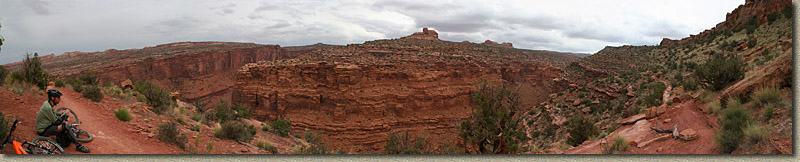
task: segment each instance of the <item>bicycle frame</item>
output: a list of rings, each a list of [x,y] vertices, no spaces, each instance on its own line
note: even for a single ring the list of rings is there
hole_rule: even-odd
[[[27,145],[29,147],[35,147],[43,150],[47,150],[49,154],[50,153],[51,153],[49,149],[45,147],[31,142],[26,140],[27,141],[20,142],[12,140],[10,138],[13,132],[16,128],[16,124],[17,124],[19,120],[15,119],[14,123],[13,123],[5,140],[0,145],[0,149],[3,149],[6,144],[10,142],[11,142],[14,150],[16,154],[29,154],[30,150],[28,149],[24,149],[27,147],[23,147],[23,145]]]
[[[0,146],[0,149],[4,148],[5,145],[9,142],[11,142],[16,154],[27,154],[28,151],[21,146],[24,144],[28,144],[28,142],[26,140],[25,143],[14,141],[13,142],[10,138],[13,132],[16,128],[16,124],[18,123],[18,119],[15,119],[11,127],[7,136],[4,140]]]

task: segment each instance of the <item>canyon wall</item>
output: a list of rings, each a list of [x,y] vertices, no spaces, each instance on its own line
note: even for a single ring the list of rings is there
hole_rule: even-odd
[[[322,133],[322,142],[331,146],[332,150],[341,149],[354,153],[381,152],[390,132],[410,132],[414,134],[423,134],[428,140],[430,148],[439,148],[444,142],[454,146],[457,142],[457,125],[472,115],[471,97],[476,83],[484,79],[492,85],[515,82],[520,84],[508,88],[519,87],[523,105],[531,106],[545,100],[549,94],[565,87],[552,79],[561,75],[563,66],[578,58],[570,54],[541,51],[522,50],[471,44],[421,39],[401,39],[369,42],[361,45],[351,45],[339,48],[329,48],[293,59],[247,64],[237,73],[232,99],[234,103],[241,103],[254,108],[254,118],[263,121],[271,121],[277,119],[288,119],[292,121],[292,130],[298,134],[306,130]]]

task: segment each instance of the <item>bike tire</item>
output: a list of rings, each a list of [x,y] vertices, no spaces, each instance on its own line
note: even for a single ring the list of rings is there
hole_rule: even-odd
[[[91,142],[93,139],[93,135],[91,134],[87,131],[81,129],[75,128],[71,128],[73,129],[72,133],[74,133],[74,138],[77,142],[86,143]]]
[[[33,139],[32,142],[33,143],[40,146],[44,147],[45,149],[40,148],[33,145],[30,145],[30,150],[32,154],[66,154],[66,153],[60,145],[51,139],[46,137],[45,137],[40,136]]]
[[[61,108],[56,109],[56,112],[64,110],[68,110],[72,115],[70,116],[75,119],[74,120],[73,124],[76,124],[80,123],[78,117],[75,112],[68,108],[64,107],[59,107]]]

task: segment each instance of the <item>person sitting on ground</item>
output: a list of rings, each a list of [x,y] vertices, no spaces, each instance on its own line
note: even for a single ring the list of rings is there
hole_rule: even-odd
[[[56,136],[69,137],[65,128],[68,128],[65,120],[67,120],[68,116],[62,112],[57,114],[57,113],[53,107],[60,103],[61,99],[62,93],[55,89],[48,89],[47,92],[48,100],[44,102],[37,114],[36,123],[36,130],[38,135],[47,137],[52,136]],[[90,153],[90,150],[73,139],[69,138],[72,142],[76,143],[76,150],[80,152],[86,153]]]

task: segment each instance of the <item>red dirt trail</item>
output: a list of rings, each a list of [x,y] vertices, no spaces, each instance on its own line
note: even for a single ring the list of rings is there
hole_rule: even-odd
[[[82,123],[79,127],[89,132],[94,135],[94,140],[83,145],[91,149],[91,154],[178,154],[182,151],[175,146],[169,145],[159,141],[155,138],[149,138],[145,134],[129,132],[134,127],[125,122],[118,120],[114,115],[113,110],[122,105],[107,97],[101,102],[94,102],[85,98],[80,98],[80,94],[70,89],[62,88],[55,88],[63,93],[62,102],[55,107],[68,107],[76,113]],[[18,124],[15,131],[12,135],[12,139],[19,140],[32,140],[36,135],[34,126],[37,112],[46,97],[42,96],[26,94],[25,96],[19,97],[15,94],[0,87],[0,109],[7,117],[20,119],[21,123]],[[64,148],[68,154],[85,154],[76,151],[74,143],[68,147]],[[13,149],[8,144],[1,152],[5,154],[12,153]],[[70,120],[75,120],[71,116]]]

